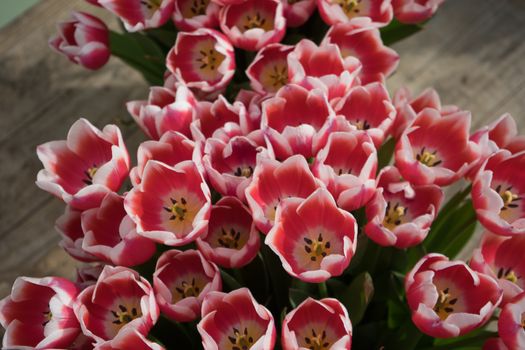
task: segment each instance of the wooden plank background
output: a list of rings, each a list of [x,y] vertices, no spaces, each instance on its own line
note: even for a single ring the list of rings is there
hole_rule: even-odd
[[[55,22],[66,17],[71,9],[89,10],[114,24],[114,20],[106,13],[79,0],[43,0],[21,17],[0,31],[0,257],[0,297],[8,294],[12,283],[18,275],[40,276],[55,275],[70,277],[74,275],[74,262],[57,246],[58,236],[54,230],[54,221],[63,212],[63,204],[37,188],[34,184],[37,172],[41,167],[35,152],[36,146],[49,140],[64,138],[69,127],[79,117],[84,116],[100,127],[116,120],[129,118],[124,108],[124,102],[147,96],[147,87],[139,75],[115,59],[100,71],[88,72],[50,51],[47,46],[47,38],[54,33]],[[395,45],[402,58],[398,72],[387,82],[391,91],[404,84],[417,91],[432,85],[438,90],[446,104],[456,104],[473,112],[475,127],[510,111],[518,121],[521,131],[525,128],[525,0],[448,0],[423,32]],[[129,141],[130,151],[134,152],[137,142],[143,137],[125,126],[123,131]]]

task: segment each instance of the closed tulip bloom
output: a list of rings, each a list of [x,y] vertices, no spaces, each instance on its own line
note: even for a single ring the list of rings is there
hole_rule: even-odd
[[[55,51],[66,56],[69,60],[86,68],[94,70],[99,69],[107,63],[111,55],[109,44],[109,34],[107,26],[101,20],[96,17],[83,12],[72,12],[71,17],[68,21],[58,23],[58,34],[49,40],[49,44]]]
[[[68,133],[67,140],[54,141],[48,142],[37,147],[37,154],[45,168],[38,173],[36,183],[38,187],[62,199],[73,208],[82,210],[95,207],[109,191],[118,191],[128,174],[129,168],[129,156],[120,131],[115,125],[107,125],[102,131],[98,129],[85,119],[80,119],[73,124]]]
[[[161,26],[169,20],[173,12],[174,7],[173,0],[98,0],[98,3],[105,8],[113,13],[121,19],[126,29],[131,32],[139,31],[150,28],[156,28]]]
[[[99,345],[116,338],[121,334],[133,330],[143,335],[147,335],[149,331],[158,319],[159,311],[151,284],[135,271],[127,268],[106,266],[95,284],[88,287],[79,294],[75,306],[75,314],[80,322],[83,333],[93,339]]]
[[[190,322],[200,317],[201,313],[201,305],[203,300],[208,293],[212,291],[221,291],[222,287],[222,283],[218,267],[213,263],[206,260],[201,253],[195,250],[190,249],[185,251],[173,250],[167,251],[161,255],[157,262],[155,272],[153,276],[153,281],[156,298],[158,304],[161,312],[171,319],[180,322]]]
[[[278,207],[274,225],[266,237],[265,242],[280,258],[284,268],[289,274],[306,282],[315,283],[323,282],[333,276],[341,275],[349,264],[356,250],[357,236],[357,226],[356,221],[350,213],[337,207],[334,199],[327,190],[322,188],[317,190],[305,199],[297,198],[284,199]]]
[[[92,262],[99,261],[100,259],[84,250],[82,247],[84,238],[84,232],[81,225],[81,217],[82,211],[76,210],[67,205],[64,213],[55,221],[55,228],[62,238],[59,244],[70,256],[77,260],[84,262]]]
[[[337,299],[328,298],[317,300],[308,298],[296,308],[286,315],[283,321],[282,332],[282,345],[284,350],[318,349],[335,350],[350,350],[352,339],[352,326],[346,309]]]
[[[392,0],[392,4],[395,18],[400,22],[405,23],[412,24],[422,22],[431,18],[442,4],[446,1],[444,0]]]
[[[298,27],[304,24],[312,15],[316,8],[316,0],[281,0],[283,3],[284,16],[286,19],[286,23],[287,27]]]
[[[204,350],[226,349],[237,350],[250,349],[273,350],[276,338],[276,331],[273,317],[269,310],[255,300],[248,288],[241,288],[228,293],[210,292],[204,300],[202,307],[202,319],[197,326],[199,332],[202,338],[202,343]]]
[[[415,325],[424,333],[433,337],[442,338],[459,337],[485,324],[501,301],[502,292],[497,283],[492,277],[474,271],[461,261],[450,261],[444,255],[431,253],[422,258],[406,276],[405,281],[405,288],[408,304],[412,312],[412,319]]]
[[[208,231],[197,240],[197,245],[202,254],[209,260],[222,267],[229,268],[239,268],[248,264],[256,257],[260,247],[260,240],[259,233],[253,221],[250,211],[240,200],[235,197],[223,197],[212,207],[209,222]]]
[[[3,348],[46,349],[69,348],[80,333],[80,327],[73,311],[73,305],[79,291],[74,283],[62,278],[56,277],[33,278],[25,277],[18,277],[13,285],[11,294],[0,301],[0,324],[6,331],[4,335],[2,344]]]

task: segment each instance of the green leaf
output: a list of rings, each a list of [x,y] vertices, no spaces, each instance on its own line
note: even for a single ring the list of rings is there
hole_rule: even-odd
[[[407,306],[400,303],[400,302],[393,300],[388,300],[387,303],[388,313],[387,324],[390,329],[394,329],[398,327],[403,323],[410,319],[410,315],[408,311]]]
[[[291,304],[293,308],[295,308],[310,296],[306,291],[300,289],[290,288],[289,291],[289,296],[290,304]]]
[[[353,325],[357,325],[361,320],[374,294],[374,287],[372,278],[368,272],[364,272],[357,276],[341,294],[336,297],[344,304],[348,311]]]
[[[378,171],[383,168],[389,164],[393,156],[395,148],[396,142],[396,140],[392,137],[391,137],[379,148],[378,153]]]
[[[232,276],[228,273],[222,269],[221,270],[221,275],[223,283],[231,290],[233,290],[238,289],[243,287],[241,283],[240,283]]]
[[[388,26],[384,27],[380,29],[382,39],[385,45],[389,46],[420,31],[420,30],[424,28],[422,24],[404,24],[394,19]]]

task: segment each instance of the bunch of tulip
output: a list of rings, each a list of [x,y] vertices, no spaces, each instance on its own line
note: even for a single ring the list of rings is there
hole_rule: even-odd
[[[102,21],[85,13],[74,13],[71,20],[59,24],[59,33],[49,44],[74,62],[93,70],[102,67],[113,53],[141,72],[152,85],[148,100],[128,102],[127,110],[150,140],[140,143],[133,167],[119,127],[111,124],[99,129],[83,118],[74,123],[65,139],[41,144],[36,150],[44,168],[38,173],[36,185],[65,202],[65,212],[56,222],[63,249],[81,263],[75,282],[57,277],[34,278],[18,277],[9,296],[0,301],[0,322],[5,329],[4,348],[69,349],[196,349],[216,350],[281,349],[339,350],[348,349],[525,349],[525,181],[525,142],[509,114],[471,134],[471,114],[456,106],[442,105],[437,92],[429,88],[417,96],[402,88],[391,98],[384,84],[397,66],[399,55],[386,45],[416,32],[436,11],[442,0],[89,0],[117,15],[128,33],[110,32]],[[474,234],[478,221],[486,231],[468,263],[456,258]]]

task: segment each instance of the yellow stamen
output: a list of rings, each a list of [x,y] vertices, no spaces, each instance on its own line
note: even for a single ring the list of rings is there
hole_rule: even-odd
[[[452,298],[452,296],[449,292],[449,288],[445,288],[447,289],[437,291],[439,294],[438,299],[433,309],[437,313],[441,320],[445,320],[454,310],[454,306],[458,300],[457,298]]]

